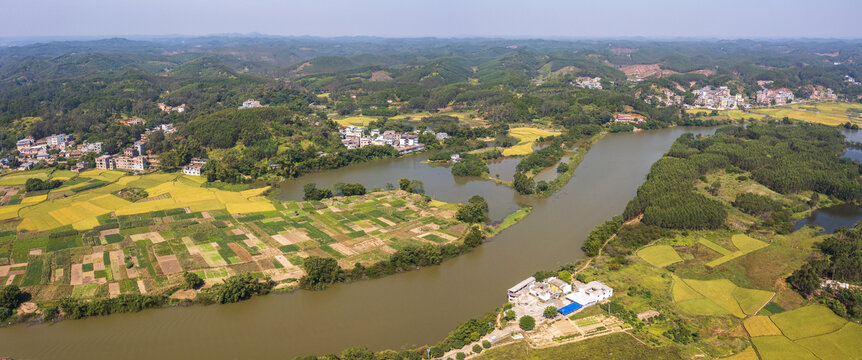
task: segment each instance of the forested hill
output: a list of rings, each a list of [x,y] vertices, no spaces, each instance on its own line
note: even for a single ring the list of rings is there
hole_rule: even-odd
[[[738,127],[727,127],[719,129],[716,135],[696,138],[690,134],[684,135],[674,144],[666,155],[653,165],[645,183],[638,190],[637,195],[627,206],[623,216],[629,220],[643,214],[643,223],[669,228],[684,229],[698,229],[723,227],[728,213],[719,201],[695,190],[695,182],[708,172],[718,169],[725,169],[728,173],[749,171],[753,179],[776,192],[784,194],[810,191],[834,197],[844,201],[858,201],[862,196],[862,186],[859,182],[860,166],[848,159],[838,158],[844,147],[843,136],[837,129],[816,125],[778,126],[773,125],[751,125],[746,128]],[[790,219],[780,219],[786,223]]]
[[[60,133],[74,134],[79,141],[105,142],[104,152],[115,153],[132,143],[149,127],[171,122],[181,131],[161,146],[150,147],[150,156],[195,146],[215,158],[237,160],[239,175],[230,178],[253,178],[263,175],[286,176],[350,161],[343,158],[311,160],[310,152],[332,154],[343,148],[335,141],[333,117],[369,116],[381,129],[407,131],[420,124],[458,134],[450,146],[476,146],[475,139],[488,136],[509,144],[509,124],[534,124],[578,133],[577,127],[602,125],[607,131],[631,131],[634,127],[649,129],[675,125],[714,125],[723,120],[695,118],[681,109],[683,104],[693,104],[695,91],[706,86],[728,86],[730,93],[751,96],[763,86],[790,88],[801,97],[828,86],[843,100],[860,101],[862,86],[846,81],[847,77],[862,78],[862,53],[859,41],[802,42],[746,41],[665,42],[627,41],[573,41],[482,39],[291,38],[258,36],[211,36],[207,37],[136,40],[114,39],[49,43],[0,48],[0,158],[14,155],[15,141],[27,136],[37,139]],[[262,120],[269,142],[247,141],[258,134],[256,126],[243,135],[231,118],[250,116],[232,111],[249,98],[279,110],[252,111],[248,114],[278,114],[279,120]],[[458,112],[461,120],[479,118],[485,131],[462,131],[450,119],[430,116],[439,112]],[[646,119],[637,125],[612,123],[618,113],[633,113]],[[185,105],[183,113],[159,110],[160,102],[168,106]],[[120,119],[141,118],[147,125],[125,126]],[[578,84],[585,78],[598,78],[592,89]],[[654,101],[670,92],[673,103]],[[186,151],[175,159],[186,159]]]

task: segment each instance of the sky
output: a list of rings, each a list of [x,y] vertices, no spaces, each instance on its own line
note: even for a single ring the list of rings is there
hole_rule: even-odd
[[[416,37],[513,37],[558,38],[680,37],[691,38],[862,38],[862,0],[724,0],[716,1],[694,0],[405,0],[245,0],[241,1],[221,0],[1,0],[0,5],[0,37],[102,36],[243,34],[252,33],[275,35]]]

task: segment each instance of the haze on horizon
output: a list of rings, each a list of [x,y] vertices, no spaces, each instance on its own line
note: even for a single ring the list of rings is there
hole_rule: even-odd
[[[373,0],[360,1],[338,0],[303,1],[251,0],[240,2],[222,0],[6,0],[0,15],[0,37],[65,37],[197,35],[235,33],[257,33],[273,35],[416,37],[517,37],[564,38],[665,37],[706,38],[859,38],[862,33],[862,23],[857,19],[862,12],[862,0],[784,1],[726,0],[718,3],[686,0],[658,0],[652,1],[618,0],[589,1],[541,0],[522,1],[500,0],[433,1]]]

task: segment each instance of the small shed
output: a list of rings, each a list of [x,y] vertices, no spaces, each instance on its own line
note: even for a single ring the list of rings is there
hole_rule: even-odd
[[[558,310],[559,313],[563,315],[567,315],[573,312],[578,310],[583,307],[582,305],[576,302],[572,302],[572,303],[563,307],[559,309]]]

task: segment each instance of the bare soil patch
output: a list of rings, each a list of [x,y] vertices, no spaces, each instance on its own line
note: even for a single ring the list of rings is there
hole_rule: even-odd
[[[172,274],[182,272],[182,268],[177,259],[177,255],[169,255],[157,257],[157,260],[161,269],[164,274]]]
[[[253,260],[253,259],[252,255],[238,244],[234,243],[228,243],[228,247],[236,253],[239,258],[244,262],[248,262]]]

